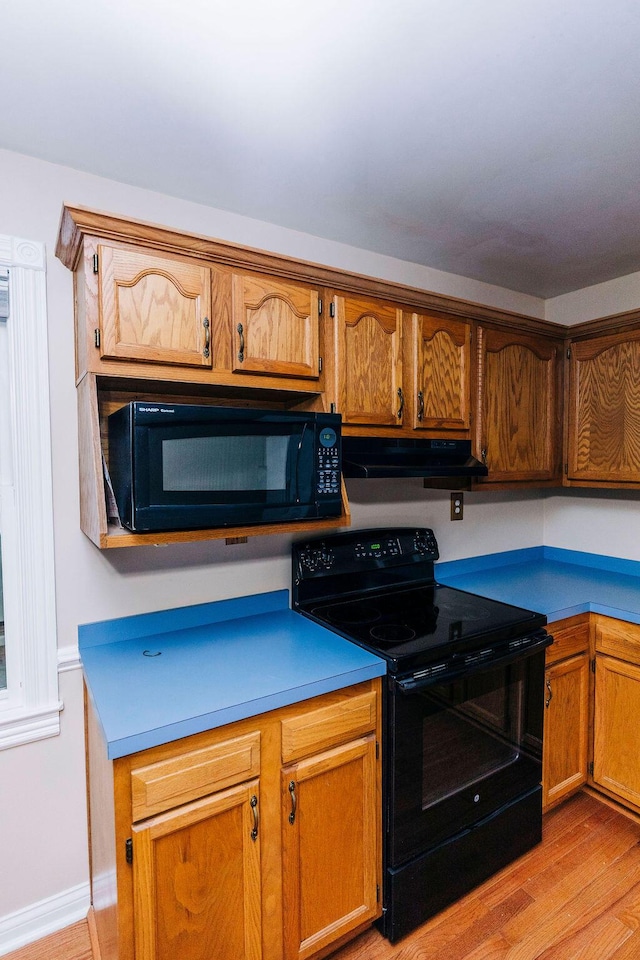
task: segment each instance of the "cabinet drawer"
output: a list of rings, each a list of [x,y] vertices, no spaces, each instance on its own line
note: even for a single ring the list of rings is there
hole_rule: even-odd
[[[372,691],[338,703],[306,712],[300,715],[281,721],[282,747],[282,761],[288,762],[364,734],[376,729],[376,694]]]
[[[640,664],[640,625],[625,622],[597,615],[595,627],[595,648],[597,652],[610,655],[632,663]]]
[[[134,822],[257,776],[260,769],[260,733],[256,732],[230,739],[215,745],[184,753],[169,759],[131,770],[132,811]]]
[[[555,624],[551,623],[547,628],[554,638],[554,644],[546,650],[546,663],[551,664],[589,649],[590,634],[589,615],[585,614],[583,618],[573,620],[571,619],[559,621]]]

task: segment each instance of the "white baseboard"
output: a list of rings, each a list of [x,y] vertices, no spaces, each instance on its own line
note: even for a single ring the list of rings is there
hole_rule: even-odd
[[[85,882],[13,913],[0,918],[0,956],[4,955],[36,941],[67,926],[86,918],[90,904],[90,885]]]

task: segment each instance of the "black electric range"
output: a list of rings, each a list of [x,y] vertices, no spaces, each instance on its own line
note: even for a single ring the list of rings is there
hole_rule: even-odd
[[[438,584],[433,573],[439,550],[432,529],[403,527],[351,531],[293,544],[292,601],[294,609],[387,660],[387,678],[382,685],[383,911],[378,923],[384,935],[394,942],[538,843],[542,833],[541,788],[545,649],[552,641],[542,614]]]

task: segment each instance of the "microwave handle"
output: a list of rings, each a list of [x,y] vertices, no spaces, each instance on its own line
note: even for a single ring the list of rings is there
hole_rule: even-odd
[[[300,492],[299,475],[301,456],[306,432],[309,424],[305,422],[301,433],[296,452],[295,475],[295,500],[296,504],[300,504]]]

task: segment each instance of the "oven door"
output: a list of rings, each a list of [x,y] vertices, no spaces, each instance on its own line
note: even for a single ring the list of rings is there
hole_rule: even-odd
[[[544,649],[502,662],[483,664],[448,682],[422,682],[404,691],[398,681],[390,680],[387,702],[386,865],[396,867],[468,828],[541,783],[543,712]]]

